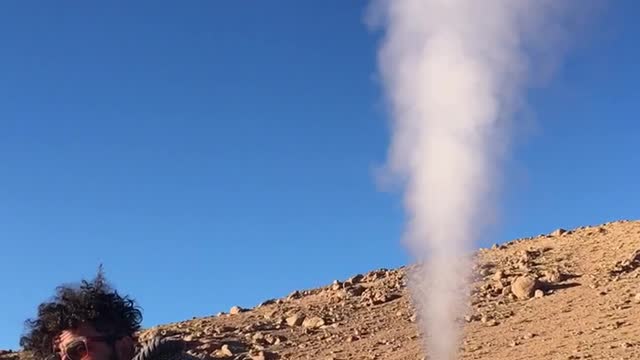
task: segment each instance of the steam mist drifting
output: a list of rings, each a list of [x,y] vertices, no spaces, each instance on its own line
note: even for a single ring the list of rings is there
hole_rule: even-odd
[[[483,228],[495,220],[495,197],[500,179],[500,164],[509,139],[509,118],[519,101],[528,67],[527,60],[531,50],[541,51],[553,38],[548,32],[558,11],[559,0],[378,0],[371,8],[375,23],[384,27],[385,35],[379,52],[380,70],[393,117],[393,134],[387,167],[390,172],[401,179],[405,192],[405,205],[409,222],[406,231],[406,242],[416,260],[423,264],[411,277],[409,283],[427,341],[427,348],[431,359],[448,360],[456,358],[460,334],[457,320],[464,315],[469,264],[464,260]]]

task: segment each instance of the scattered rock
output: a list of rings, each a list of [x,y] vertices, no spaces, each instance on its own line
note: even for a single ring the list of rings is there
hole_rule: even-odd
[[[497,326],[499,324],[497,320],[493,319],[490,320],[485,323],[486,326],[491,327]]]
[[[279,310],[275,309],[264,313],[263,316],[266,319],[274,319],[278,313],[278,311]]]
[[[262,351],[256,351],[258,352],[252,351],[249,355],[251,360],[270,360],[275,358],[276,357],[274,353],[270,353],[265,351],[260,350]]]
[[[560,228],[551,233],[552,236],[561,236],[568,232],[567,231],[567,230]]]
[[[287,298],[287,300],[294,300],[302,298],[302,293],[301,295],[300,291],[293,291]]]
[[[348,283],[351,285],[354,285],[359,283],[363,280],[364,276],[362,274],[358,274],[350,278],[345,282]]]
[[[542,290],[538,289],[536,291],[535,289],[534,296],[536,298],[541,298],[545,296],[544,292]]]
[[[222,346],[220,350],[220,354],[224,356],[230,357],[234,355],[234,353],[229,346],[229,345],[226,344]]]
[[[553,284],[558,283],[564,280],[563,275],[557,268],[551,268],[553,269],[548,269],[543,272],[543,279],[546,283]]]
[[[263,345],[268,344],[268,343],[264,334],[260,332],[256,332],[251,338],[252,343],[257,344]]]
[[[298,326],[302,325],[305,319],[305,316],[300,314],[294,314],[294,315],[287,317],[286,320],[287,325],[292,326],[290,327]]]
[[[270,305],[276,304],[277,301],[274,299],[269,299],[267,300],[262,302],[259,306],[262,307]]]
[[[640,249],[638,249],[626,260],[616,262],[613,267],[610,271],[610,276],[618,276],[627,273],[629,273],[640,267]]]
[[[347,294],[351,296],[360,296],[366,289],[366,288],[360,285],[354,285],[356,286],[349,287],[346,291]]]
[[[313,317],[304,319],[302,326],[305,328],[311,329],[315,329],[325,325],[325,321],[323,318],[316,316]]]
[[[529,275],[524,275],[526,276],[521,276],[515,279],[511,286],[511,290],[514,295],[519,299],[528,299],[534,296],[534,292],[539,288],[539,283],[535,276]]]
[[[332,282],[331,290],[335,291],[340,290],[343,286],[341,282],[337,280],[334,280],[333,284]]]
[[[466,315],[464,318],[465,321],[469,323],[475,321],[477,321],[478,317],[478,316],[474,314],[475,315]]]
[[[640,304],[640,293],[639,293],[635,295],[634,298],[634,302],[638,304]]]
[[[230,309],[229,314],[234,315],[240,314],[241,313],[245,311],[247,311],[246,310],[238,306],[234,306]]]

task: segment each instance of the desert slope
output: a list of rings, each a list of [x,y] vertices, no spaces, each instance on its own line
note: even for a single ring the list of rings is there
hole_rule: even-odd
[[[460,351],[460,359],[640,359],[640,257],[640,221],[620,221],[517,240],[487,249],[481,249],[475,253],[475,279],[467,314],[461,314],[460,320],[464,327],[464,339]],[[141,341],[159,334],[188,339],[190,348],[203,357],[231,359],[421,359],[424,355],[421,349],[421,337],[406,286],[407,267],[392,270],[382,269],[331,284],[323,288],[294,292],[285,298],[268,301],[252,309],[232,309],[230,313],[154,327],[140,333]],[[0,356],[5,358],[17,355],[13,353]]]

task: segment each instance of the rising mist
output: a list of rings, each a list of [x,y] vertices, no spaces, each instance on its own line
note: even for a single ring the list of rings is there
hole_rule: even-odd
[[[497,219],[499,190],[502,179],[503,160],[510,144],[514,114],[521,104],[532,62],[549,60],[541,55],[553,53],[558,35],[558,22],[568,2],[553,0],[382,0],[373,2],[371,13],[376,24],[385,30],[379,53],[379,69],[392,116],[392,137],[386,169],[403,184],[407,222],[405,241],[416,261],[425,264],[413,273],[409,282],[426,340],[427,349],[431,359],[448,360],[456,358],[460,339],[459,318],[464,314],[470,265],[464,260],[474,244]]]

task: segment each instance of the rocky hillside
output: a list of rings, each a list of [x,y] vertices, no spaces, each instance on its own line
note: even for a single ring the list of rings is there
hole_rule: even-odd
[[[478,251],[475,255],[475,280],[469,301],[469,312],[461,315],[465,337],[460,349],[460,359],[640,359],[640,222],[623,221],[567,231],[561,229],[547,235],[513,241]],[[333,283],[323,288],[294,292],[285,298],[270,300],[252,309],[233,308],[227,313],[147,329],[139,334],[141,341],[156,335],[175,336],[187,340],[192,351],[203,358],[226,359],[408,359],[422,359],[421,337],[406,286],[407,268],[389,270],[382,269]]]

